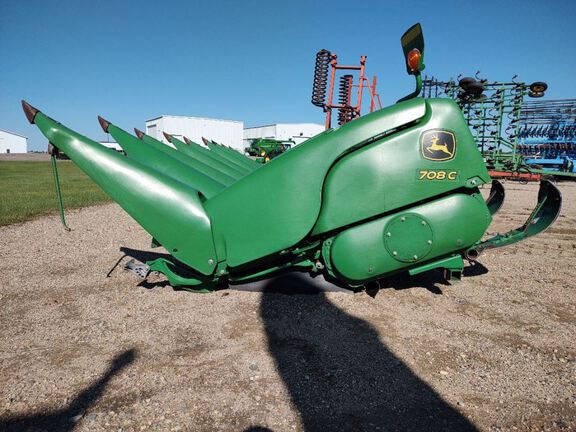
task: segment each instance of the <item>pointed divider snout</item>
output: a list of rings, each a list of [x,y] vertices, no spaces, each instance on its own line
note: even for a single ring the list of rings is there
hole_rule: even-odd
[[[211,141],[210,141],[204,137],[202,137],[202,140],[207,147]]]
[[[22,100],[22,106],[26,116],[28,120],[31,124],[34,124],[34,119],[36,115],[40,111],[32,106],[24,100]]]
[[[142,139],[145,134],[143,134],[145,133],[136,128],[134,128],[134,131],[136,135],[139,138],[137,139]]]
[[[166,132],[163,132],[163,134],[168,141],[169,142],[171,143],[172,141],[172,135]]]
[[[98,120],[104,132],[108,133],[109,125],[110,127],[110,122],[100,116],[98,116]]]
[[[186,144],[190,145],[193,142],[190,139],[185,136],[183,136],[183,139]]]

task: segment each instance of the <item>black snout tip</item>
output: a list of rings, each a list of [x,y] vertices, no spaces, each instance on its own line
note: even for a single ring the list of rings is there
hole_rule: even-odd
[[[98,116],[98,120],[104,132],[108,133],[109,125],[110,127],[110,122],[100,116]]]
[[[31,124],[34,124],[34,119],[36,115],[40,111],[32,106],[28,103],[26,101],[22,100],[22,106],[26,116],[28,120]]]

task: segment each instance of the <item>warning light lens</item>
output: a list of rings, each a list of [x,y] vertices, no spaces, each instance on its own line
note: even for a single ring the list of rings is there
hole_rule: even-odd
[[[419,70],[419,66],[421,57],[421,53],[417,48],[413,48],[408,54],[407,59],[408,66],[412,72],[415,72]]]

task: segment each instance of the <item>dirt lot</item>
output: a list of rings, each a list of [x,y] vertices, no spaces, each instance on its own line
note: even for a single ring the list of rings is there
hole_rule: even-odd
[[[544,234],[518,245],[486,253],[459,285],[444,285],[436,272],[415,279],[393,278],[373,298],[365,293],[328,292],[334,287],[320,280],[291,275],[243,288],[202,295],[173,290],[161,280],[140,284],[136,277],[122,269],[126,253],[139,256],[138,250],[148,250],[149,238],[116,204],[69,212],[70,233],[63,232],[56,215],[0,229],[0,430],[43,430],[120,431],[159,430],[184,431],[483,430],[576,430],[576,184],[561,184],[565,204],[558,222]],[[502,231],[520,225],[535,203],[537,186],[507,183],[507,201],[490,231]]]

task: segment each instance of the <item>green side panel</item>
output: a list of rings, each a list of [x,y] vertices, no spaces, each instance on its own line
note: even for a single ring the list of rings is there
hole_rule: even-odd
[[[402,270],[420,266],[437,258],[465,250],[481,238],[491,221],[491,216],[480,193],[476,192],[471,195],[459,193],[450,195],[429,203],[411,208],[344,231],[336,236],[330,250],[330,261],[337,274],[349,283],[353,284],[380,277]]]
[[[322,210],[313,231],[315,235],[335,230],[358,221],[376,216],[407,205],[464,187],[474,188],[483,183],[489,182],[490,178],[480,153],[460,110],[452,100],[446,99],[426,100],[428,107],[426,116],[414,126],[379,140],[341,159],[332,167],[325,181]],[[436,130],[444,132],[437,135],[442,150],[432,153],[427,148]],[[454,139],[453,149],[445,141],[449,139]],[[432,156],[447,160],[425,159]],[[445,151],[453,153],[452,159]]]
[[[237,180],[245,176],[245,173],[237,169],[230,164],[227,163],[220,158],[211,154],[209,150],[200,146],[201,145],[195,143],[187,144],[172,136],[171,144],[175,146],[177,150],[219,171],[236,180]]]
[[[213,241],[210,221],[205,212],[197,191],[140,163],[136,162],[117,152],[111,150],[71,130],[39,112],[35,117],[34,122],[51,143],[64,152],[98,185],[176,258],[204,275],[213,274],[217,260]]]
[[[137,138],[111,123],[108,128],[108,131],[112,136],[126,152],[128,157],[161,173],[185,184],[201,192],[206,198],[210,198],[216,195],[225,188],[224,186],[213,179],[207,176],[163,152],[157,150],[151,146],[147,145]]]
[[[218,153],[236,166],[243,170],[247,173],[249,173],[255,169],[257,169],[251,165],[248,165],[247,161],[240,159],[234,154],[234,150],[229,149],[223,146],[213,142],[206,142],[207,145],[210,150]]]
[[[220,171],[205,164],[198,160],[178,151],[174,148],[167,145],[147,135],[143,135],[142,138],[143,143],[174,158],[179,160],[199,172],[213,179],[224,186],[228,186],[234,183],[236,179]]]
[[[317,219],[321,204],[323,183],[327,172],[336,159],[343,154],[363,145],[371,139],[424,116],[426,107],[423,99],[415,99],[366,115],[335,130],[329,130],[310,139],[264,165],[207,202],[205,206],[212,222],[218,251],[226,250],[228,265],[238,266],[293,246],[304,238],[311,230]],[[258,226],[257,235],[248,227]]]

